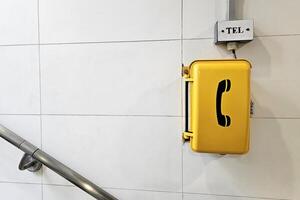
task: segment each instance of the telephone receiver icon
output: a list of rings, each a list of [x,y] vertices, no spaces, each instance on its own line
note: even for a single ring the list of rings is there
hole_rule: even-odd
[[[221,110],[222,98],[222,94],[229,91],[231,87],[231,82],[229,79],[225,79],[221,81],[220,81],[218,85],[216,99],[216,111],[218,124],[221,126],[226,127],[230,126],[231,122],[231,120],[230,116],[226,115],[223,115]]]

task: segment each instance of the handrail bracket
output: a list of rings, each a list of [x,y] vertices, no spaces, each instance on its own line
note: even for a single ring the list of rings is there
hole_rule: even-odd
[[[35,172],[39,171],[42,167],[42,163],[35,159],[29,154],[25,153],[22,158],[19,164],[19,170],[27,170],[31,172]]]

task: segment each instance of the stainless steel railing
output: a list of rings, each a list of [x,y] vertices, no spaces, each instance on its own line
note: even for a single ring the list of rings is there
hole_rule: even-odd
[[[44,165],[69,181],[92,196],[99,200],[117,200],[117,199],[87,179],[57,160],[27,141],[2,125],[0,125],[0,136],[7,141],[21,150],[25,153],[19,165],[19,170],[24,170],[26,169],[32,172],[38,171]]]

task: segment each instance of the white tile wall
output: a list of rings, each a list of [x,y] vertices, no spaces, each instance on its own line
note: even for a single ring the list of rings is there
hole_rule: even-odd
[[[181,0],[133,0],[129,2],[120,0],[112,0],[108,1],[98,0],[67,0],[40,0],[41,43],[49,43],[84,42],[107,41],[136,40],[146,40],[169,39],[180,38],[180,10]]]
[[[122,200],[141,200],[139,199],[148,200],[182,200],[182,194],[180,193],[175,193],[157,192],[143,191],[125,190],[108,190],[108,192],[109,192],[118,198]]]
[[[174,117],[82,117],[75,116],[66,117],[47,116],[43,118],[43,149],[56,157],[60,160],[65,162],[101,186],[117,188],[122,188],[152,190],[177,191],[181,191],[181,151],[180,128],[180,118]],[[66,184],[66,182],[53,176],[47,169],[44,178],[44,182],[56,184]]]
[[[219,20],[223,20],[227,19],[228,13],[227,14],[228,0],[183,0],[183,38],[213,38],[214,34],[214,29],[215,23]]]
[[[298,10],[300,3],[298,0],[281,1],[267,0],[262,1],[260,0],[236,0],[236,19],[254,19],[255,28],[255,35],[259,36],[278,35],[283,35],[300,34],[300,27],[298,22],[299,14]],[[228,16],[227,10],[225,9],[227,6],[227,0],[183,0],[184,4],[183,15],[184,21],[183,28],[184,38],[214,38],[214,24],[219,20],[226,20]]]
[[[37,0],[1,0],[0,13],[0,45],[15,44],[27,44],[38,43],[38,11]]]
[[[184,194],[184,196],[183,200],[253,200],[254,198],[241,197],[227,196],[223,196],[209,195],[193,194]],[[257,200],[268,200],[270,199],[256,198],[254,199]]]
[[[224,59],[228,58],[233,58],[233,56],[231,52],[227,51],[225,47],[221,46],[216,46],[214,43],[213,39],[195,39],[191,40],[184,40],[183,43],[183,50],[184,48],[183,55],[183,62],[186,66],[193,62],[194,60],[201,59],[214,59],[218,58],[220,59],[224,58]]]
[[[0,72],[1,76],[0,81],[0,89],[1,93],[0,102],[0,114],[38,114],[39,112],[40,101],[39,100],[40,96],[39,91],[39,77],[38,54],[38,46],[2,46],[0,49]]]
[[[109,189],[107,191],[115,196],[121,200],[142,200],[140,199],[147,200],[181,200],[182,195],[181,193],[177,193],[155,192],[147,191],[127,190],[123,190]],[[50,186],[46,185],[48,186],[44,186],[44,193],[45,197],[44,200],[66,200],[64,199],[80,200],[84,199],[85,200],[91,200],[95,199],[91,197],[77,188],[70,186]]]
[[[78,188],[71,186],[62,186],[48,185],[44,185],[43,188],[44,198],[42,199],[47,200],[63,200],[67,199],[78,200],[83,200],[81,199],[88,200],[92,200],[96,199],[92,197],[83,191]]]
[[[300,4],[298,0],[280,1],[238,0],[236,5],[239,17],[255,19],[255,41],[241,47],[237,52],[238,57],[248,58],[252,63],[252,94],[255,104],[255,112],[251,127],[252,140],[250,153],[244,156],[223,156],[193,153],[187,145],[181,145],[182,118],[180,94],[180,72],[181,58],[186,65],[196,59],[232,58],[232,54],[223,47],[213,45],[213,29],[215,21],[227,18],[227,0],[136,0],[128,2],[120,0],[103,1],[95,0],[1,0],[0,5],[0,123],[6,126],[56,157],[109,191],[120,199],[141,200],[250,200],[281,199],[296,200],[300,198],[299,147],[299,98],[298,89],[300,29],[298,8]],[[21,199],[30,200],[93,199],[47,169],[40,173],[19,172],[17,168],[22,153],[4,141],[0,139],[0,199],[10,200]],[[181,47],[181,35],[185,38]]]
[[[42,85],[43,113],[93,114],[118,115],[168,115],[179,116],[180,114],[180,56],[180,41],[173,41],[171,42],[149,42],[127,43],[72,45],[58,45],[42,46],[41,52],[42,68]]]
[[[238,18],[250,19],[254,19],[255,27],[255,34],[259,36],[276,35],[281,35],[300,34],[300,28],[298,18],[299,20],[299,11],[300,1],[296,0],[281,1],[267,0],[262,1],[260,0],[236,0],[236,9]]]
[[[0,181],[0,191],[1,199],[10,200],[21,200],[19,199],[26,200],[42,200],[41,185],[33,184],[25,184],[1,183]]]

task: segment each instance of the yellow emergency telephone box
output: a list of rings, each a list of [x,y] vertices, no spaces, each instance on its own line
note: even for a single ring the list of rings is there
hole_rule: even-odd
[[[249,148],[249,130],[250,108],[250,72],[251,66],[249,62],[245,60],[199,60],[195,61],[188,67],[183,67],[183,76],[186,82],[186,115],[186,129],[182,137],[189,142],[193,151],[200,152],[226,154],[243,154],[248,152]]]

